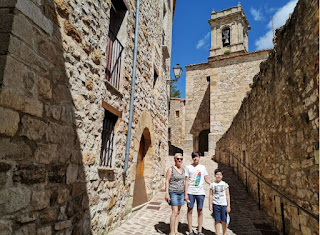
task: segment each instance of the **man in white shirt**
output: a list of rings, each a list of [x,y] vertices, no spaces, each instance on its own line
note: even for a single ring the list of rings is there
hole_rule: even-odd
[[[185,170],[185,177],[186,175],[185,184],[185,199],[188,203],[187,222],[188,220],[189,235],[194,235],[192,228],[192,214],[193,208],[195,201],[197,202],[198,222],[198,235],[203,235],[202,230],[203,219],[203,215],[202,210],[205,197],[205,193],[203,185],[204,181],[210,185],[211,182],[209,180],[207,171],[205,167],[199,163],[200,161],[200,152],[193,152],[191,156],[192,156],[193,163],[187,166]]]

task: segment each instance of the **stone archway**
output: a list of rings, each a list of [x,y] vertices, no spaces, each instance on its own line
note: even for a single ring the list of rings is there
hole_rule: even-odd
[[[133,164],[129,171],[130,171],[131,179],[134,184],[133,190],[132,194],[133,198],[132,206],[133,208],[151,199],[154,190],[153,185],[154,173],[155,175],[153,164],[154,166],[154,156],[156,147],[155,138],[155,134],[154,127],[151,114],[147,111],[143,111],[140,115],[139,121],[137,125],[133,140],[134,149],[131,153],[130,160],[131,158]],[[143,189],[141,194],[138,193],[139,187]],[[144,200],[139,201],[138,197],[144,197]],[[143,195],[146,193],[146,199]],[[140,184],[144,184],[143,186]]]
[[[199,147],[198,149],[201,154],[201,156],[204,156],[204,152],[207,152],[208,150],[208,135],[210,132],[210,130],[208,129],[204,129],[206,130],[202,130],[199,134],[199,141],[198,143]]]
[[[135,183],[134,187],[133,198],[133,202],[132,206],[133,208],[142,204],[148,201],[146,189],[146,186],[144,174],[144,170],[145,160],[146,154],[151,144],[150,132],[149,132],[148,128],[145,128],[141,137],[138,155],[136,169]]]

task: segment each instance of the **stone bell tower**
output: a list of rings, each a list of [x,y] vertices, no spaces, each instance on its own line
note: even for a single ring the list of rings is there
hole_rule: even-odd
[[[211,15],[211,19],[208,21],[211,27],[211,46],[209,60],[216,56],[224,55],[237,52],[248,52],[248,30],[251,30],[245,14],[239,2],[238,6],[234,7],[218,12],[212,11]]]

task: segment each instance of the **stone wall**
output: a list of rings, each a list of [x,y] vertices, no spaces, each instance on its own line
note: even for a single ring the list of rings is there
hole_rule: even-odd
[[[99,234],[107,232],[118,226],[131,213],[138,151],[141,137],[146,128],[150,132],[151,144],[145,156],[145,176],[147,196],[150,200],[163,184],[163,160],[168,151],[167,131],[168,123],[168,92],[165,80],[169,78],[170,59],[163,53],[171,51],[172,1],[167,1],[155,3],[150,0],[140,2],[139,34],[135,101],[134,105],[132,137],[129,161],[129,169],[126,175],[122,175],[124,162],[126,138],[128,131],[129,104],[132,74],[136,1],[127,1],[128,8],[121,27],[119,39],[124,46],[122,57],[120,88],[115,90],[105,79],[105,67],[107,39],[109,28],[111,1],[92,0],[83,2],[58,0],[19,0],[15,1],[0,1],[0,18],[5,20],[0,23],[1,42],[0,57],[1,78],[0,103],[0,229],[4,234],[20,233],[33,234],[69,233],[82,234]],[[104,106],[120,113],[115,130],[113,168],[108,170],[100,166],[101,134],[103,126]],[[2,34],[8,38],[7,49],[3,49]],[[154,71],[158,72],[158,79],[154,83]],[[165,42],[161,41],[165,31]]]
[[[169,155],[173,155],[177,152],[179,152],[183,151],[184,146],[185,132],[185,127],[184,129],[185,121],[185,101],[184,99],[176,98],[170,98],[169,122],[169,127],[168,125],[169,131]]]
[[[229,127],[233,118],[240,107],[242,99],[245,97],[247,91],[250,89],[249,84],[252,83],[252,78],[259,70],[259,64],[268,57],[268,50],[249,53],[231,54],[206,63],[191,65],[187,65],[186,82],[186,132],[185,150],[189,153],[198,149],[199,143],[199,133],[203,130],[210,129],[209,140],[209,154],[213,156],[216,142]],[[207,77],[210,77],[208,82]]]
[[[258,200],[257,178],[254,174],[262,178],[260,182],[260,196],[262,208],[273,218],[279,229],[282,229],[281,210],[281,203],[283,199],[286,234],[318,234],[319,226],[318,221],[294,204],[298,204],[303,209],[319,218],[319,106],[318,101],[319,95],[319,14],[318,1],[300,0],[290,18],[284,26],[276,32],[275,46],[267,61],[261,64],[259,73],[254,78],[253,88],[245,99],[230,128],[217,144],[216,159],[226,164],[231,165],[242,180],[248,187],[249,192]],[[243,164],[247,166],[250,170],[244,169]],[[276,191],[272,189],[267,184],[271,185]]]
[[[190,71],[188,66],[186,66],[186,100],[185,111],[186,115],[185,120],[185,137],[184,150],[185,156],[191,156],[191,152],[198,150],[198,143],[197,139],[199,134],[202,130],[210,128],[210,87],[208,82],[206,78],[208,76],[205,70],[192,70]]]

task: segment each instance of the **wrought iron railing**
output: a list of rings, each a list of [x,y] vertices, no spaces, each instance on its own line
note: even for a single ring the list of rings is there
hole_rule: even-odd
[[[101,150],[100,159],[100,165],[105,167],[112,168],[113,164],[112,160],[114,149],[114,128],[117,120],[117,116],[113,115],[113,114],[106,110],[105,109],[105,114],[103,123],[102,140]]]
[[[227,155],[232,157],[232,166],[230,161],[230,157],[227,158],[229,158],[228,165],[232,167],[235,173],[240,178],[239,168],[239,164],[241,164],[246,170],[244,173],[245,186],[247,191],[249,190],[248,179],[248,172],[250,172],[255,178],[256,176],[257,184],[258,203],[259,209],[260,211],[262,206],[261,203],[261,199],[262,197],[260,188],[262,183],[275,192],[280,198],[280,204],[282,227],[282,234],[286,234],[285,222],[285,218],[284,203],[285,200],[298,209],[298,212],[301,211],[310,217],[319,222],[319,217],[299,205],[288,197],[282,193],[272,185],[265,180],[264,178],[260,177],[257,173],[241,162],[241,160],[236,157],[228,151],[224,149],[223,151],[219,150]],[[219,162],[219,159],[221,162],[221,156],[220,153],[218,159],[214,159]],[[238,161],[236,163],[236,171],[235,168],[234,160]]]
[[[114,87],[119,90],[120,83],[121,63],[121,55],[123,50],[123,46],[122,45],[115,35],[110,29],[107,41],[106,54],[106,64],[105,77],[108,82]]]

